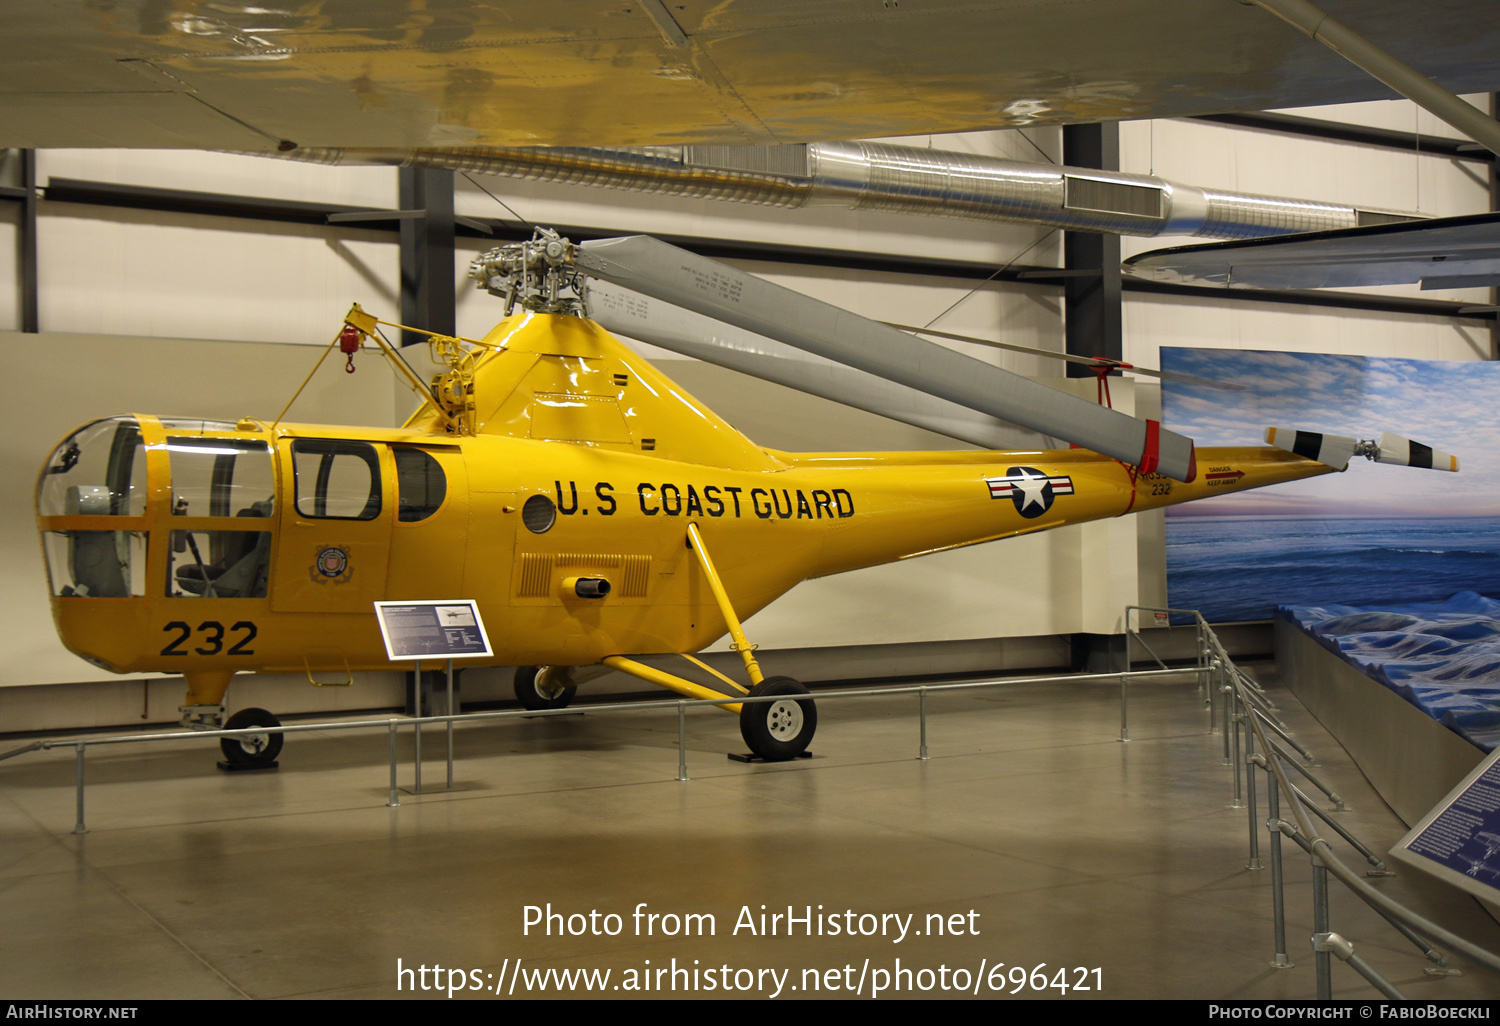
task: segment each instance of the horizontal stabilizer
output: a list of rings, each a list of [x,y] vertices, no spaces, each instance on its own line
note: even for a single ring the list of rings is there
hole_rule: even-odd
[[[1378,453],[1375,457],[1376,462],[1457,472],[1459,468],[1458,458],[1425,445],[1387,432],[1382,432],[1377,442]]]
[[[1351,437],[1285,428],[1269,427],[1266,432],[1267,443],[1340,470],[1344,470],[1356,450],[1357,440]]]

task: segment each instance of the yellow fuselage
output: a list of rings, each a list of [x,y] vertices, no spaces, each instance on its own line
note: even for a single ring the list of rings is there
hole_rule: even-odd
[[[375,601],[473,598],[479,603],[497,664],[587,665],[612,655],[698,651],[725,632],[726,623],[686,540],[688,522],[697,523],[739,617],[746,618],[803,580],[937,551],[1326,473],[1331,468],[1275,448],[1200,449],[1197,478],[1188,485],[1152,476],[1087,451],[790,454],[759,449],[588,321],[527,315],[497,327],[455,413],[465,433],[439,428],[432,403],[400,429],[240,424],[189,428],[137,416],[144,471],[135,467],[135,503],[107,512],[74,492],[38,510],[53,579],[53,611],[60,635],[72,651],[112,670],[183,673],[208,680],[241,670],[335,671],[390,668],[372,609]],[[268,463],[273,493],[255,510],[185,500],[180,467],[232,444]],[[61,581],[87,538],[136,545],[124,593],[102,597]],[[221,572],[207,548],[252,552],[261,541],[261,586],[221,583],[218,591],[194,582]],[[344,507],[335,493],[350,467],[370,495]],[[582,576],[610,581],[605,598],[579,599],[568,583]],[[40,493],[68,478],[67,458],[55,454]],[[416,498],[412,466],[442,486]]]

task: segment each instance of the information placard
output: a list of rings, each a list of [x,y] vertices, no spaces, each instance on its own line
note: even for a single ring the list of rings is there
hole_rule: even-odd
[[[490,657],[492,653],[475,600],[459,600],[408,602],[375,602],[375,610],[389,658],[393,661]]]
[[[1390,851],[1393,856],[1454,885],[1492,901],[1500,900],[1500,749],[1484,760]]]

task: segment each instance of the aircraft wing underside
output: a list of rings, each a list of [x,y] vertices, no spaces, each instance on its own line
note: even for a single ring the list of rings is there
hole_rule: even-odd
[[[1134,276],[1167,282],[1259,289],[1347,288],[1420,282],[1424,289],[1500,286],[1500,213],[1479,214],[1205,245],[1174,247],[1141,253],[1124,262],[1125,269]]]
[[[1259,8],[1225,0],[824,0],[521,0],[439,4],[426,0],[304,0],[279,6],[185,0],[11,0],[0,40],[0,146],[51,147],[107,146],[269,149],[284,139],[305,147],[746,144],[827,140],[1260,109],[1389,97],[1387,88]],[[1500,25],[1490,0],[1413,4],[1404,0],[1325,0],[1327,11],[1457,92],[1500,90]]]

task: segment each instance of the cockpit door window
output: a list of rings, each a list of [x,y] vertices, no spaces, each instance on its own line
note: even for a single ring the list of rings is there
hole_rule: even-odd
[[[373,520],[380,514],[382,506],[379,461],[375,448],[367,443],[337,439],[296,439],[292,446],[297,512],[301,517],[321,519]]]

